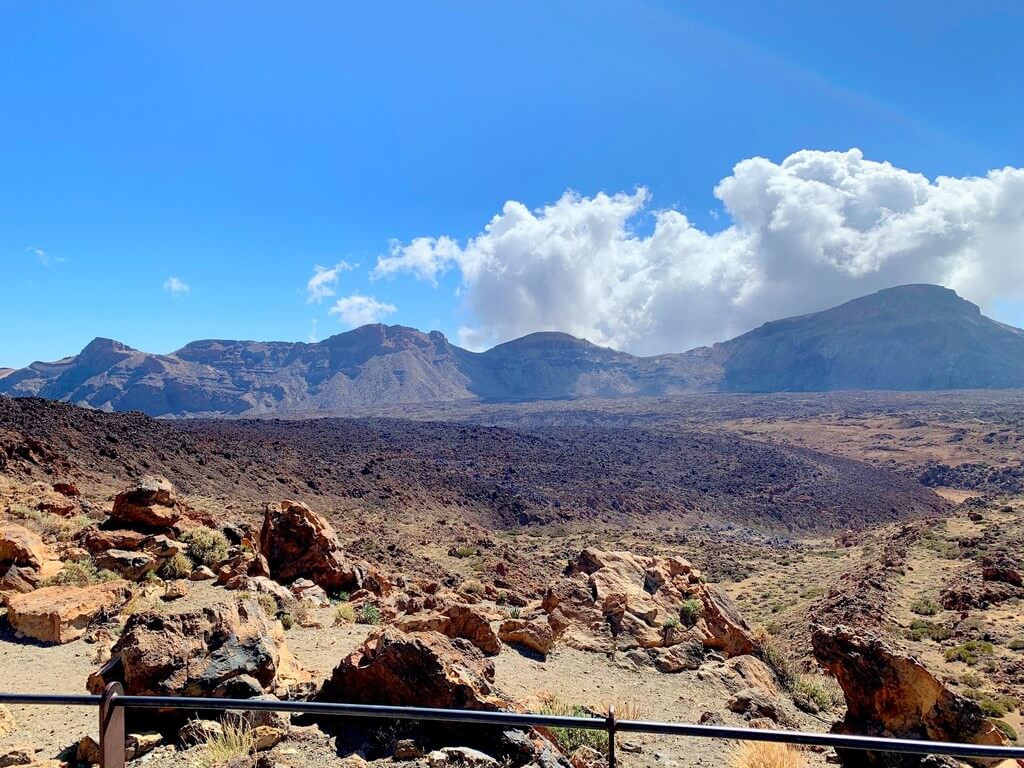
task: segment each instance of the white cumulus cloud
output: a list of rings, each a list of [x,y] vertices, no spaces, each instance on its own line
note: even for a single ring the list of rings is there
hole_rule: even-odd
[[[388,278],[404,272],[436,285],[439,276],[456,268],[461,274],[460,294],[476,323],[460,330],[460,340],[477,348],[535,331],[557,329],[642,355],[678,351],[730,337],[772,319],[822,309],[884,287],[915,282],[942,283],[987,309],[995,302],[1024,299],[1024,170],[1008,167],[980,177],[927,177],[883,162],[866,160],[858,149],[841,152],[802,150],[777,163],[760,157],[742,161],[713,190],[732,222],[719,232],[703,232],[678,210],[654,208],[646,189],[585,197],[570,191],[553,203],[536,210],[511,200],[476,235],[461,243],[449,236],[416,238],[406,244],[396,243],[378,261],[372,276]],[[649,234],[637,234],[637,224],[647,215],[654,219]]]
[[[397,307],[368,296],[358,294],[354,294],[340,299],[328,310],[329,314],[338,316],[340,321],[351,327],[380,322],[383,318],[397,311]]]
[[[176,276],[171,276],[165,280],[163,286],[164,290],[174,295],[189,293],[191,289],[189,285]]]
[[[307,303],[318,303],[335,295],[335,290],[340,274],[355,269],[359,266],[345,261],[341,261],[329,268],[319,265],[314,265],[314,273],[307,283],[306,289],[307,297]]]

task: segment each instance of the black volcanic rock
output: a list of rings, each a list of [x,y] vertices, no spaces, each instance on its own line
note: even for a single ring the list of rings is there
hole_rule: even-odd
[[[934,285],[907,285],[867,295],[826,311],[767,323],[748,333],[717,346],[725,361],[721,390],[749,392],[798,391],[828,391],[846,389],[929,390],[941,389],[1016,388],[1024,386],[1024,332],[984,317],[977,306],[959,297],[954,291]]]
[[[666,395],[704,391],[761,392],[860,389],[914,390],[1024,387],[1024,331],[992,321],[949,289],[928,285],[909,285],[877,292],[822,312],[771,322],[730,341],[682,353],[639,358],[557,332],[535,333],[478,353],[456,347],[439,332],[424,333],[404,326],[367,325],[316,343],[208,340],[194,342],[167,356],[145,353],[108,339],[96,339],[76,356],[49,363],[39,362],[0,377],[0,394],[41,397],[112,411],[138,410],[154,416],[311,416],[364,412],[392,404],[449,402],[462,400],[513,401],[570,398]]]

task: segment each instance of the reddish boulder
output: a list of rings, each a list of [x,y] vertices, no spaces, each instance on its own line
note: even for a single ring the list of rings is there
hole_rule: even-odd
[[[0,525],[0,568],[6,569],[12,565],[21,566],[39,570],[48,561],[53,560],[53,556],[40,537],[35,533],[17,524],[2,521]]]
[[[276,504],[268,504],[259,538],[260,553],[266,558],[272,578],[281,583],[289,583],[302,578],[309,579],[329,592],[345,590],[350,592],[363,588],[368,568],[350,559],[343,550],[332,527],[325,519],[300,502],[286,500]]]
[[[994,581],[1006,583],[1018,587],[1024,586],[1024,569],[1019,562],[1003,550],[986,556],[982,560],[982,573],[984,581]]]
[[[464,604],[455,603],[438,612],[412,614],[401,618],[396,622],[396,626],[406,632],[416,632],[427,631],[438,632],[450,638],[461,638],[467,640],[486,654],[493,655],[500,651],[501,643],[486,617],[478,609]]]
[[[91,621],[102,613],[119,607],[125,603],[132,593],[129,585],[123,581],[114,581],[82,587],[60,585],[41,588],[25,594],[10,595],[8,599],[8,620],[19,636],[29,637],[44,643],[67,643],[84,635]]]
[[[147,537],[144,533],[132,530],[109,530],[101,528],[90,528],[82,534],[81,543],[84,548],[94,555],[109,550],[136,550]]]
[[[295,661],[285,642],[280,624],[269,620],[254,598],[181,613],[146,612],[135,614],[129,619],[109,661],[89,678],[88,689],[97,694],[111,681],[121,681],[127,694],[202,696],[219,695],[252,689],[251,693],[282,692],[290,685],[307,681],[309,676]]]
[[[171,528],[181,519],[183,508],[170,482],[163,477],[147,476],[138,481],[131,487],[119,493],[115,498],[110,518],[128,527],[136,527],[145,530]]]
[[[886,735],[905,738],[987,745],[1008,745],[1006,737],[983,713],[978,704],[949,690],[914,657],[896,648],[878,636],[868,633],[861,634],[843,625],[828,628],[818,625],[812,629],[812,645],[817,660],[837,678],[846,699],[847,711],[845,719],[832,728],[834,732],[865,735]],[[896,756],[843,750],[840,754],[844,765],[917,765],[920,761],[919,757],[902,763]]]
[[[486,710],[492,711],[511,707],[511,703],[493,688],[495,666],[474,646],[465,640],[453,639],[436,632],[419,632],[411,634],[388,628],[371,635],[358,650],[343,660],[335,669],[330,679],[326,681],[317,698],[322,701]]]
[[[554,643],[554,634],[550,625],[546,620],[534,619],[514,619],[510,618],[501,623],[498,633],[499,638],[504,642],[523,646],[539,654],[546,656]]]

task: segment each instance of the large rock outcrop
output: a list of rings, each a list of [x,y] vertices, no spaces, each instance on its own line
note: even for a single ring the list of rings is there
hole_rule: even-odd
[[[641,557],[628,552],[607,552],[591,548],[583,551],[566,571],[566,577],[550,586],[542,604],[556,637],[570,646],[595,651],[650,649],[653,657],[663,655],[661,649],[697,642],[706,649],[713,649],[727,656],[750,654],[756,650],[749,628],[733,607],[726,596],[704,582],[699,571],[680,557]]]
[[[118,524],[111,527],[140,528],[144,530],[172,528],[181,518],[183,511],[183,506],[179,500],[171,483],[163,477],[146,476],[116,495],[110,517],[112,522]]]
[[[329,592],[358,590],[363,587],[367,572],[366,566],[350,559],[342,548],[331,525],[322,517],[300,502],[287,500],[275,504],[268,504],[259,538],[260,553],[266,558],[272,577],[280,583],[290,583],[298,579],[309,579]]]
[[[371,635],[357,651],[341,661],[316,697],[321,701],[493,711],[519,709],[494,686],[494,665],[480,650],[467,640],[429,631],[407,633],[389,627]],[[428,750],[456,745],[477,748],[511,766],[529,764],[545,768],[568,768],[568,762],[558,754],[552,745],[535,731],[505,730],[495,727],[423,722],[407,724],[406,735]],[[374,747],[362,741],[355,724],[347,724],[338,741],[340,750],[344,739],[350,747],[373,753]],[[370,731],[379,731],[381,724],[368,724]],[[323,727],[331,727],[335,723],[325,722]]]
[[[130,618],[107,663],[89,678],[88,689],[97,694],[111,681],[121,681],[127,694],[249,697],[266,693],[284,693],[290,686],[308,681],[309,676],[297,663],[286,645],[280,623],[269,620],[254,598],[175,614],[145,611]]]
[[[83,635],[92,621],[102,613],[119,607],[127,601],[131,594],[131,588],[126,581],[113,581],[82,587],[63,585],[44,587],[27,593],[11,595],[8,599],[8,621],[18,634],[45,643],[63,644],[75,640]]]
[[[438,632],[450,638],[461,638],[467,640],[487,655],[497,654],[502,647],[498,636],[491,626],[486,615],[478,608],[458,603],[454,603],[438,611],[431,611],[416,613],[399,618],[396,622],[397,627],[407,632],[420,632],[425,631]]]
[[[5,571],[12,565],[30,568],[37,570],[41,569],[45,563],[54,559],[49,550],[38,535],[22,526],[8,522],[0,522],[0,570]]]
[[[859,632],[843,625],[828,628],[818,625],[812,629],[812,643],[815,656],[822,665],[838,679],[847,703],[846,717],[832,729],[838,733],[869,735],[889,735],[897,737],[987,745],[1007,745],[1007,739],[983,713],[978,704],[949,690],[914,657],[894,647],[877,635]],[[899,757],[866,752],[842,751],[841,756],[846,766],[878,765],[907,766],[920,764],[920,757]]]

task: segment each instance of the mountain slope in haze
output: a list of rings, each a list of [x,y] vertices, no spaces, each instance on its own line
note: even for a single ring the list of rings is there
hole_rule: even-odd
[[[385,405],[467,400],[514,401],[571,398],[666,395],[702,391],[756,392],[861,389],[913,390],[1024,387],[1024,332],[981,316],[979,308],[940,286],[910,285],[877,292],[822,312],[771,322],[729,341],[679,354],[640,358],[558,332],[533,333],[478,354],[453,345],[439,332],[424,333],[404,326],[369,325],[313,343],[206,340],[194,342],[169,355],[148,354],[108,339],[95,339],[77,355],[50,363],[40,362],[0,377],[0,394],[41,397],[112,411],[138,410],[154,416],[311,416],[367,412]]]
[[[724,391],[757,392],[794,391],[828,391],[850,389],[923,390],[993,388],[1016,388],[1024,386],[1024,332],[982,316],[979,307],[959,297],[954,291],[939,286],[922,284],[886,289],[822,312],[771,322],[716,347],[723,360],[723,378],[719,388]]]

